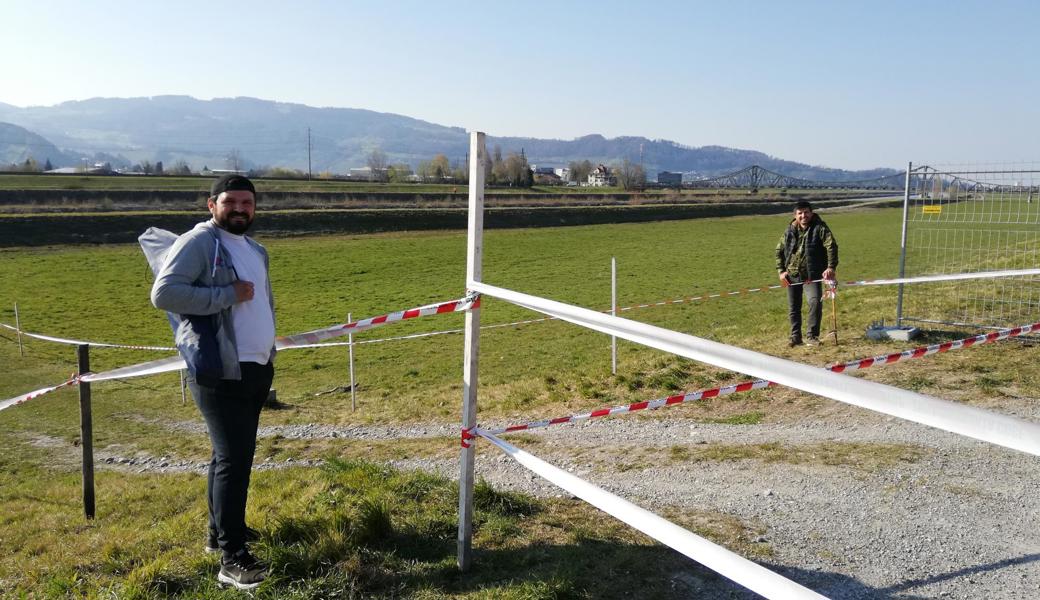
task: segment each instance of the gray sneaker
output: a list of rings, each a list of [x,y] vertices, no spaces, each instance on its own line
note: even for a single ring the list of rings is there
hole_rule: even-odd
[[[815,336],[810,336],[806,338],[805,344],[808,346],[819,346],[820,342],[819,338]]]
[[[268,571],[268,566],[254,558],[244,547],[229,558],[222,558],[220,570],[218,574],[218,581],[223,584],[231,585],[240,590],[247,590],[255,588],[265,579]]]

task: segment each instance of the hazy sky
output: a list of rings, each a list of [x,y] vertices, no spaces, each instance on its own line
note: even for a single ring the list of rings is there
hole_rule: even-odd
[[[670,139],[690,146],[717,145],[759,150],[781,158],[842,168],[903,167],[906,162],[996,162],[1040,159],[1040,1],[800,2],[540,2],[341,2],[93,1],[48,0],[44,2],[5,2],[0,17],[0,101],[24,107],[90,98],[183,94],[202,98],[246,96],[312,105],[360,108],[400,114],[495,135],[571,138],[591,133]]]

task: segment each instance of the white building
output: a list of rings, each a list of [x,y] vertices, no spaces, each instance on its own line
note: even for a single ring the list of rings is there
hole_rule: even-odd
[[[599,163],[596,168],[591,171],[588,176],[587,183],[588,187],[604,187],[614,185],[616,181],[609,167]]]

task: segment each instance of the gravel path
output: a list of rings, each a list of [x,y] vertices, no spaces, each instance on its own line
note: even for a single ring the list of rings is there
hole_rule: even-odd
[[[834,600],[939,598],[1005,600],[1040,597],[1040,458],[891,418],[851,408],[828,412],[824,420],[762,425],[707,425],[662,411],[649,416],[611,418],[530,431],[512,442],[542,458],[657,513],[667,508],[712,511],[730,515],[764,532],[754,541],[768,544],[774,553],[761,563]],[[904,444],[920,450],[919,458],[874,469],[826,465],[811,461],[799,464],[752,459],[677,463],[668,459],[671,447],[708,448],[718,445],[775,443],[794,446],[824,443]],[[369,427],[313,425],[263,426],[260,435],[297,438],[395,439],[458,435],[456,424],[435,424]],[[477,475],[502,488],[549,498],[565,494],[499,452],[492,451],[477,460]],[[758,597],[692,564],[690,571],[672,574],[672,584],[692,597],[709,599]],[[205,463],[178,463],[164,458],[124,457],[101,453],[98,460],[108,467],[145,471],[204,471]],[[457,461],[415,459],[393,463],[401,468],[421,468],[457,478]],[[1006,411],[1040,421],[1040,403],[1029,400]],[[260,469],[319,464],[320,460],[260,464]],[[638,450],[635,466],[617,469],[632,449]],[[201,432],[202,423],[171,424],[174,429]]]

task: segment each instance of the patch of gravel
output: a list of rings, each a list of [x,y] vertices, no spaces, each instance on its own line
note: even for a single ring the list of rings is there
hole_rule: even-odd
[[[511,441],[521,448],[656,513],[667,509],[713,511],[733,516],[764,531],[755,542],[768,544],[774,554],[758,562],[834,600],[862,600],[935,598],[1005,600],[1040,597],[1040,459],[931,428],[851,408],[827,413],[823,419],[780,424],[712,425],[664,413],[603,419],[530,431]],[[922,449],[919,458],[871,470],[814,463],[794,464],[753,459],[676,463],[669,459],[670,447],[773,443],[796,446],[827,442],[906,445]],[[292,438],[394,439],[457,436],[457,424],[436,423],[389,426],[278,425],[261,427],[261,436]],[[477,474],[499,488],[545,497],[570,497],[495,449],[477,458]],[[708,599],[758,597],[691,562],[690,570],[669,575],[679,594]],[[116,447],[97,452],[99,467],[142,472],[205,472],[206,463],[171,460],[166,457],[120,456]],[[396,467],[434,471],[452,479],[459,475],[456,460],[411,459],[392,462]],[[1029,401],[1003,411],[1040,421],[1040,407]],[[614,468],[628,448],[641,448],[641,459],[624,471]],[[257,469],[320,465],[321,460],[259,463]],[[179,431],[205,432],[202,422],[167,424]]]
[[[373,426],[357,425],[336,426],[321,424],[295,424],[291,425],[281,425],[261,426],[258,431],[258,438],[280,437],[286,439],[329,439],[340,438],[382,440],[408,438],[428,438],[458,435],[459,428],[458,424],[404,425],[400,426],[386,425]],[[205,435],[207,431],[204,421],[185,421],[165,423],[152,419],[146,421],[152,424],[160,424],[171,430]],[[134,420],[144,421],[138,418]]]
[[[721,512],[766,530],[757,541],[768,543],[774,554],[760,563],[830,598],[852,600],[940,598],[1009,600],[1040,597],[1040,461],[1036,457],[884,416],[861,414],[834,421],[752,426],[706,425],[683,419],[611,419],[528,432],[538,443],[519,441],[515,445],[656,513],[670,507]],[[925,449],[919,459],[869,471],[853,467],[746,460],[669,464],[668,453],[672,445],[781,443],[786,446],[823,443],[904,444]],[[477,462],[477,475],[502,488],[543,496],[570,496],[535,476],[502,453]],[[571,460],[577,448],[635,447],[661,451],[662,460],[645,468],[617,471],[589,461]],[[753,594],[692,568],[690,573],[674,575],[673,584],[699,598],[758,598]],[[402,461],[397,466],[433,469],[449,477],[458,477],[456,462]]]

